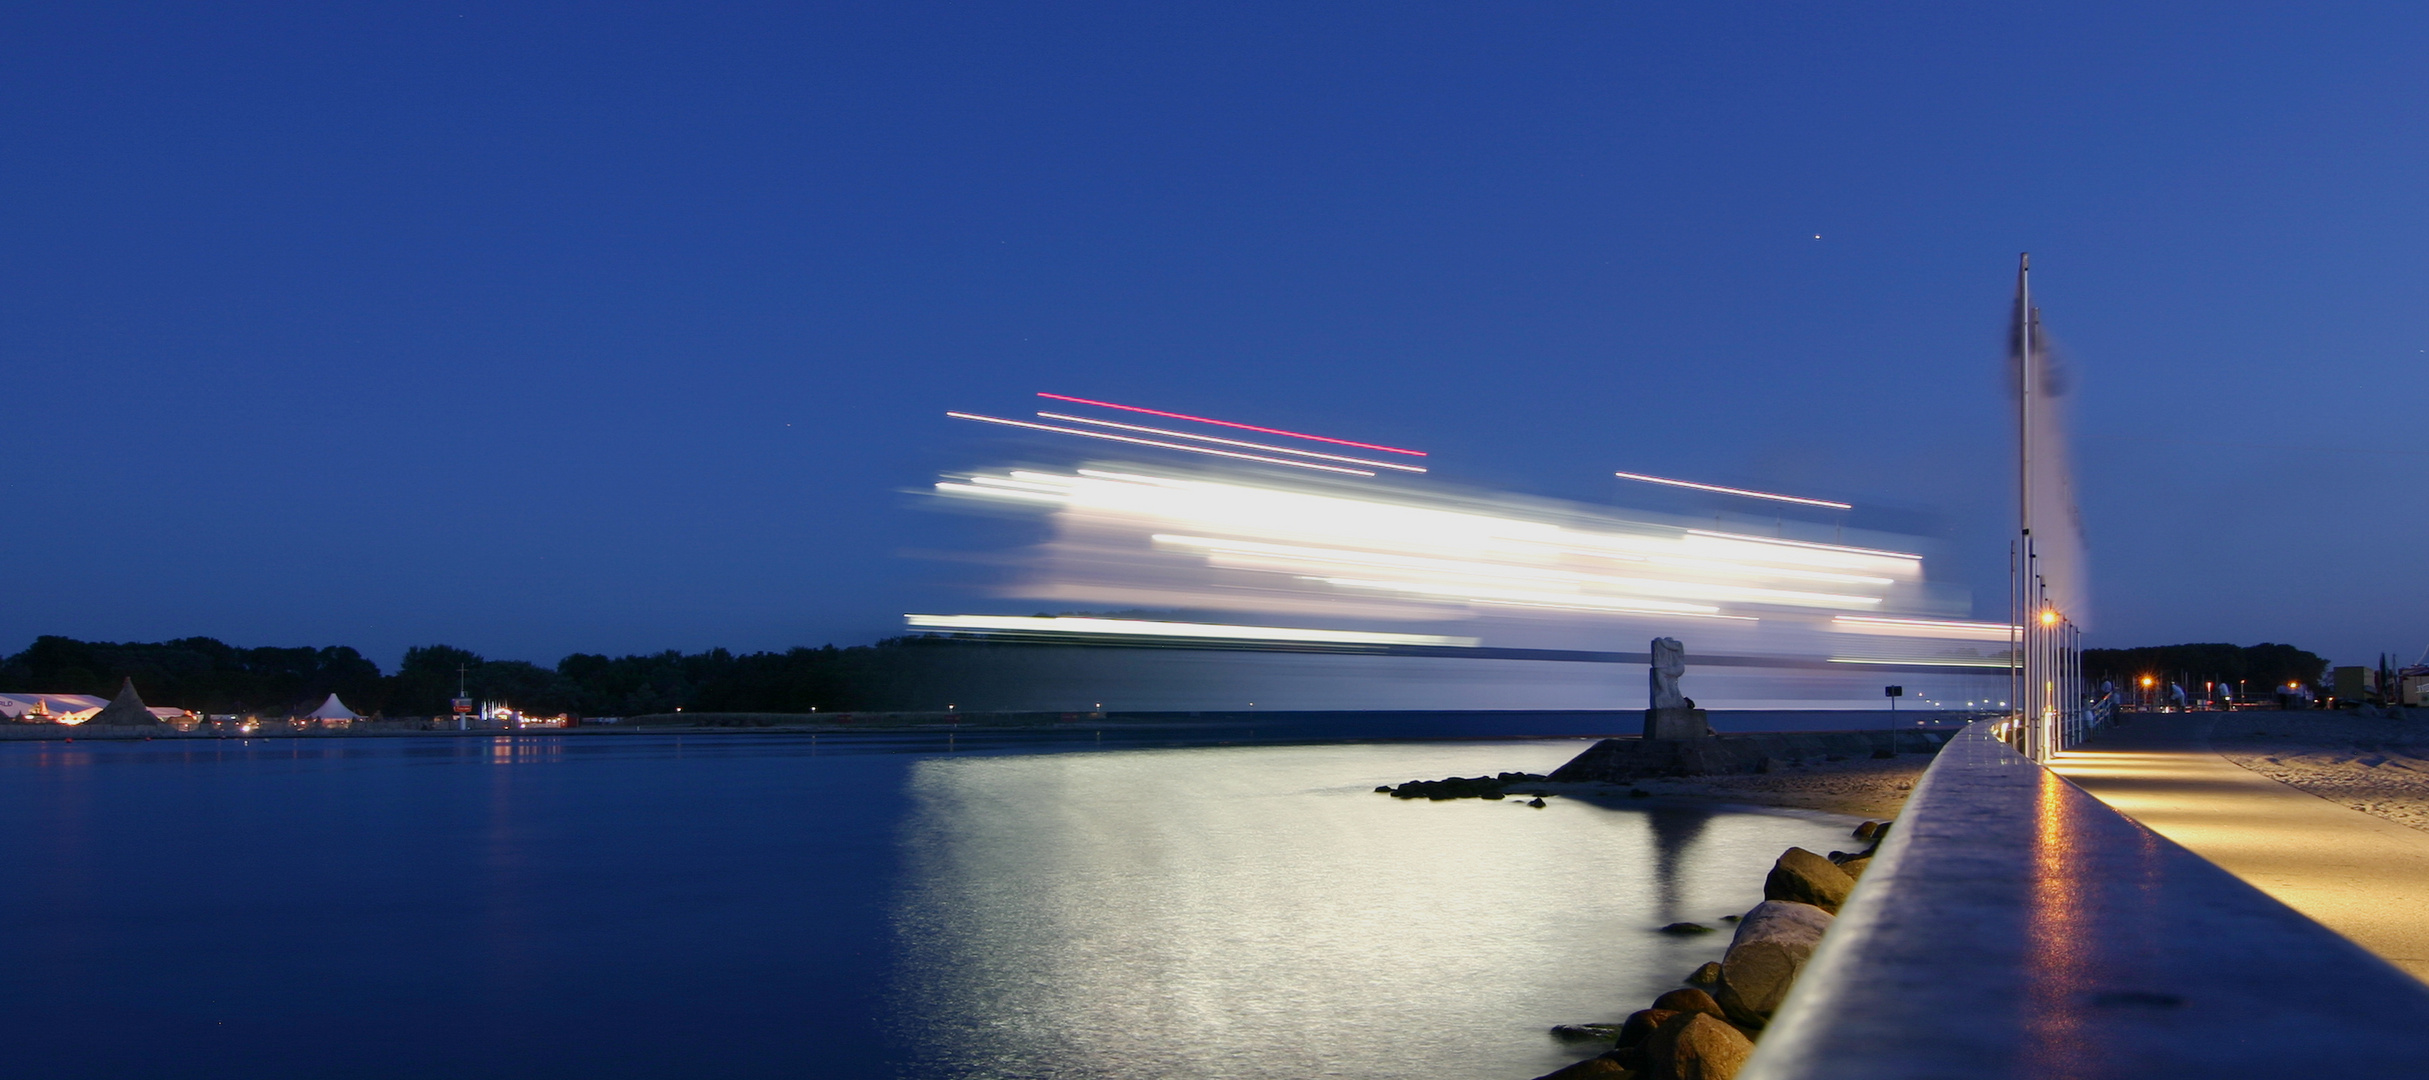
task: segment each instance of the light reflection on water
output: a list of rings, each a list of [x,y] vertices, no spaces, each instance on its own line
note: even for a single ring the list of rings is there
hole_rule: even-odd
[[[914,1077],[1528,1077],[1584,1055],[1546,1037],[1551,1023],[1617,1020],[1723,949],[1723,935],[1684,939],[1653,932],[1671,921],[1717,922],[1756,903],[1767,867],[1785,846],[1845,847],[1847,818],[1554,800],[1541,811],[1510,801],[1403,802],[1371,792],[1377,784],[1514,770],[1547,772],[1580,748],[1573,739],[1515,743],[1215,748],[924,760],[912,769],[905,875],[894,913],[902,959],[891,1005]]]

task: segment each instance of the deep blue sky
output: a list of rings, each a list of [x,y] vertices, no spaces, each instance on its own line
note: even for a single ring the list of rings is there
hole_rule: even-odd
[[[2416,5],[1322,5],[514,5],[124,5],[14,4],[0,15],[0,388],[7,402],[0,650],[46,632],[119,641],[205,634],[244,644],[354,643],[382,661],[431,640],[548,663],[564,653],[860,641],[896,631],[902,611],[973,609],[968,569],[904,553],[972,544],[981,523],[921,509],[909,494],[943,469],[998,461],[1002,445],[941,417],[946,407],[1008,412],[1042,388],[1429,448],[1453,482],[1609,503],[1618,468],[1849,497],[1936,518],[1995,616],[2011,505],[2001,339],[2015,252],[2031,249],[2046,317],[2075,364],[2099,643],[2290,640],[2349,662],[2429,644],[2425,418],[2429,382],[2429,10]]]

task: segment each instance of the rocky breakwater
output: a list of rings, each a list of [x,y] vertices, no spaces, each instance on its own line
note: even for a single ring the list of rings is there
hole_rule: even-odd
[[[1538,1080],[1730,1080],[1746,1062],[1763,1030],[1785,1001],[1796,980],[1870,861],[1873,847],[1857,853],[1833,852],[1826,856],[1792,847],[1776,861],[1765,882],[1763,902],[1741,916],[1725,957],[1690,974],[1682,987],[1665,993],[1615,1027],[1588,1025],[1555,1029],[1555,1034],[1610,1037],[1615,1042],[1611,1050],[1556,1071]],[[1857,828],[1856,838],[1876,843],[1887,835],[1888,823],[1867,822]]]
[[[1622,782],[1652,778],[1767,773],[1804,760],[1842,760],[1849,757],[1893,758],[1902,753],[1936,753],[1949,736],[1945,731],[1872,731],[1734,734],[1674,739],[1616,738],[1602,740],[1550,774],[1547,779],[1555,783]]]

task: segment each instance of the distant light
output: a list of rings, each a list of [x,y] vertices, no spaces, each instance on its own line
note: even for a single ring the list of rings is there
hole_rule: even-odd
[[[1173,449],[1196,453],[1345,474],[1371,477],[1377,475],[1371,471],[1277,458],[1112,434],[959,412],[947,412],[949,417],[1120,442]]]
[[[2054,610],[2044,609],[2040,615],[2040,621],[2045,626],[2051,626],[2056,624],[2059,620],[2059,616]]]
[[[1253,425],[1099,401],[1039,391],[1037,396],[1054,400],[1114,409],[1283,436],[1414,456],[1428,456],[1426,452],[1302,433]]]
[[[1851,504],[1825,500],[1769,493],[1617,471],[1614,475],[1624,479],[1754,498],[1847,510],[1852,508]]]
[[[1480,643],[1477,638],[1304,628],[1206,624],[1083,617],[1037,617],[907,614],[905,618],[909,626],[932,629],[990,630],[1041,633],[1221,640],[1243,640],[1337,644],[1409,645],[1471,647]]]

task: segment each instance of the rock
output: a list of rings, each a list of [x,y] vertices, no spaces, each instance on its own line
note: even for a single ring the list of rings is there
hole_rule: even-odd
[[[1682,1013],[1664,1022],[1646,1042],[1646,1077],[1664,1080],[1732,1080],[1753,1052],[1753,1043],[1729,1024],[1702,1013]]]
[[[1854,838],[1868,840],[1874,838],[1879,826],[1877,822],[1866,820],[1854,828],[1853,833]]]
[[[1543,798],[1539,796],[1530,800],[1526,805],[1535,808],[1543,808],[1547,805]]]
[[[1683,981],[1696,986],[1714,986],[1720,981],[1722,966],[1716,962],[1707,962],[1694,971]]]
[[[1719,990],[1713,995],[1731,1019],[1755,1028],[1764,1025],[1785,999],[1798,973],[1832,922],[1831,914],[1814,905],[1770,899],[1750,911],[1739,926],[1723,962]]]
[[[1603,1058],[1617,1063],[1630,1070],[1632,1075],[1641,1076],[1646,1064],[1646,1057],[1643,1045],[1619,1047],[1605,1053]]]
[[[1766,879],[1764,895],[1767,900],[1788,901],[1809,904],[1835,914],[1854,885],[1854,879],[1829,860],[1805,849],[1792,847],[1780,857]]]
[[[1711,933],[1715,932],[1715,928],[1692,922],[1677,922],[1661,927],[1659,932],[1676,936],[1691,936]]]
[[[1621,1024],[1588,1023],[1555,1025],[1550,1030],[1554,1038],[1566,1042],[1604,1042],[1615,1043],[1623,1028]]]
[[[1629,1047],[1638,1046],[1648,1039],[1661,1024],[1677,1014],[1668,1010],[1648,1009],[1633,1013],[1624,1021],[1616,1038],[1617,1047]]]
[[[1871,860],[1870,856],[1859,856],[1839,865],[1839,869],[1851,879],[1859,879]]]
[[[1644,790],[1640,788],[1631,788],[1628,794],[1632,798],[1644,798],[1650,796],[1650,792]]]
[[[1387,785],[1381,785],[1373,789],[1377,793],[1383,793],[1387,794],[1391,793],[1393,789]]]
[[[1607,1078],[1611,1080],[1626,1080],[1636,1075],[1633,1071],[1615,1061],[1601,1056],[1584,1060],[1538,1078],[1536,1080],[1589,1080],[1593,1078]]]
[[[1703,990],[1689,987],[1670,991],[1657,998],[1651,1008],[1656,1011],[1699,1012],[1725,1021],[1727,1016],[1712,996]]]

